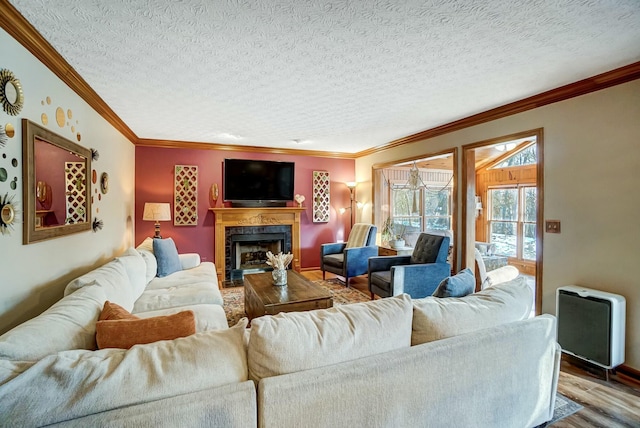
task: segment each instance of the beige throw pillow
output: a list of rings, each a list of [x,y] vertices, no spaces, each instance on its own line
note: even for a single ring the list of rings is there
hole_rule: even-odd
[[[467,333],[505,323],[526,319],[530,314],[533,302],[533,294],[524,277],[519,277],[511,281],[496,285],[480,292],[463,297],[442,299],[431,297],[413,300],[413,322],[411,344],[416,345],[462,334]]]
[[[410,346],[411,332],[412,308],[411,299],[407,294],[396,297],[361,303],[340,306],[328,309],[303,312],[282,313],[275,316],[266,316],[257,318],[252,321],[248,350],[249,377],[257,382],[263,378],[325,366]]]

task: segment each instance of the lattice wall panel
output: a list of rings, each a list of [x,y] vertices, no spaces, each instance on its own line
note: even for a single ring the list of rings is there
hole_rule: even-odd
[[[85,162],[65,162],[65,177],[66,215],[65,224],[72,224],[87,222],[86,203],[87,192],[85,192],[86,178]]]
[[[197,201],[198,171],[198,167],[190,165],[175,165],[174,176],[174,225],[178,226],[197,225],[198,216],[197,211],[198,206]]]
[[[330,187],[329,172],[325,171],[313,171],[313,222],[328,222],[330,218]]]

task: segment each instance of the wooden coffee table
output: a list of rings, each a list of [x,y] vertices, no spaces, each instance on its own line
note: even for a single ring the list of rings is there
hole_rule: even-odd
[[[333,306],[332,294],[328,291],[308,280],[296,271],[288,270],[287,286],[273,286],[272,272],[268,272],[244,275],[245,311],[249,320],[264,315],[274,315],[280,312],[290,312],[329,308]]]

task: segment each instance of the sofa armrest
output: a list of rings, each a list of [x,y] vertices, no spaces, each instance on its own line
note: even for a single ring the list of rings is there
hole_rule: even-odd
[[[199,266],[201,262],[200,255],[197,253],[186,253],[178,255],[182,266],[182,270],[187,270]]]
[[[481,286],[482,289],[505,282],[510,281],[514,279],[520,274],[519,270],[515,266],[507,265],[486,273],[486,277]]]
[[[346,243],[331,243],[327,244],[322,244],[321,247],[321,258],[326,255],[342,253],[346,247]]]
[[[344,252],[344,261],[345,273],[349,278],[367,273],[368,265],[368,259],[378,254],[378,246],[364,246],[362,247],[346,248]]]
[[[376,256],[368,258],[368,272],[385,271],[390,270],[392,266],[399,265],[409,265],[411,256]]]

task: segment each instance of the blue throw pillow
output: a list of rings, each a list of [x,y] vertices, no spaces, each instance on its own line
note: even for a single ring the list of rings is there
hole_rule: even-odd
[[[157,263],[157,277],[164,277],[178,271],[183,270],[179,259],[177,249],[172,238],[161,239],[157,238],[153,240],[153,248]]]
[[[475,276],[469,268],[466,268],[455,275],[444,279],[438,286],[432,295],[435,297],[443,298],[448,297],[462,297],[474,292],[475,288]]]

